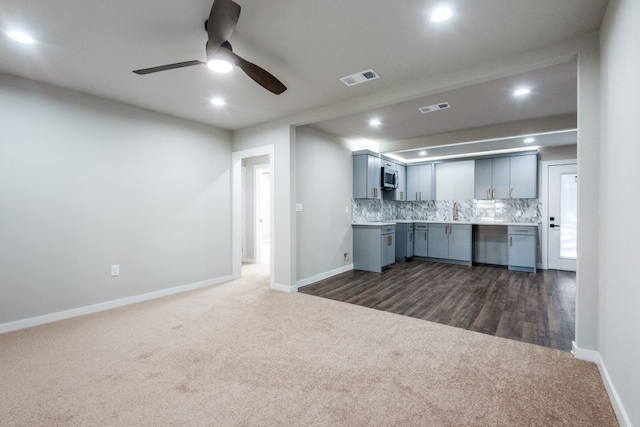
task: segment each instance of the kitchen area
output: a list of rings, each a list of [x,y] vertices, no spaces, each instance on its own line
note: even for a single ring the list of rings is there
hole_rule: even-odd
[[[410,259],[470,266],[480,264],[533,273],[537,271],[540,250],[538,237],[541,218],[541,205],[538,198],[538,156],[535,150],[492,156],[403,164],[392,158],[366,151],[358,151],[353,153],[353,199],[352,216],[353,238],[353,263],[356,270],[382,272],[397,262],[402,262]]]

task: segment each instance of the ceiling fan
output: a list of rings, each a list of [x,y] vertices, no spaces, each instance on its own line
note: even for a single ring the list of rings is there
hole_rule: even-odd
[[[242,58],[233,52],[228,39],[233,32],[239,18],[241,7],[232,0],[214,0],[210,13],[209,18],[205,23],[205,28],[208,34],[208,40],[206,44],[206,62],[195,60],[176,63],[144,69],[134,70],[133,72],[139,75],[144,75],[157,72],[196,65],[206,64],[213,68],[216,61],[225,61],[240,68],[252,79],[266,89],[275,94],[280,94],[287,89],[277,78],[260,67]]]

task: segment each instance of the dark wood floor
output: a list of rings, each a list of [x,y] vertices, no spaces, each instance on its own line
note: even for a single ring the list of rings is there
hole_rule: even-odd
[[[375,273],[353,270],[299,289],[299,292],[409,316],[474,331],[567,351],[571,351],[571,343],[574,338],[575,288],[575,273],[552,270],[539,270],[536,274],[511,271],[501,267],[479,266],[472,267],[420,261],[410,261],[405,263],[396,263],[384,273]]]

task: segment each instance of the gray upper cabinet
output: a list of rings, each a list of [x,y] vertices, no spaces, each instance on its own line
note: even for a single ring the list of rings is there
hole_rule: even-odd
[[[516,156],[510,157],[510,198],[537,198],[537,173],[538,169],[537,154],[527,154],[529,155]]]
[[[380,158],[366,154],[362,154],[353,156],[353,199],[382,199],[381,182],[381,162]]]
[[[507,156],[502,158],[480,159],[475,161],[475,199],[500,199],[509,198],[510,166],[510,160]]]
[[[528,154],[526,155],[485,159],[479,159],[475,161],[475,199],[497,199],[520,198],[533,198],[537,197],[537,154]]]
[[[423,164],[425,165],[409,166],[407,168],[407,196],[406,200],[410,201],[433,200],[433,164]]]
[[[406,166],[397,164],[398,180],[398,186],[395,191],[395,201],[407,201],[407,181]]]

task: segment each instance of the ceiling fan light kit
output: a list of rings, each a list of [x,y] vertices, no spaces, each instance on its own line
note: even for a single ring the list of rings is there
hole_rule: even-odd
[[[280,94],[287,89],[277,78],[260,67],[246,60],[234,53],[228,40],[232,34],[239,18],[241,7],[232,0],[215,0],[210,11],[209,19],[205,23],[208,39],[205,46],[207,62],[195,60],[136,70],[132,71],[139,75],[144,75],[162,71],[198,65],[206,64],[216,72],[230,72],[233,65],[241,69],[252,79],[257,83],[274,94]],[[226,61],[226,65],[221,64]]]

